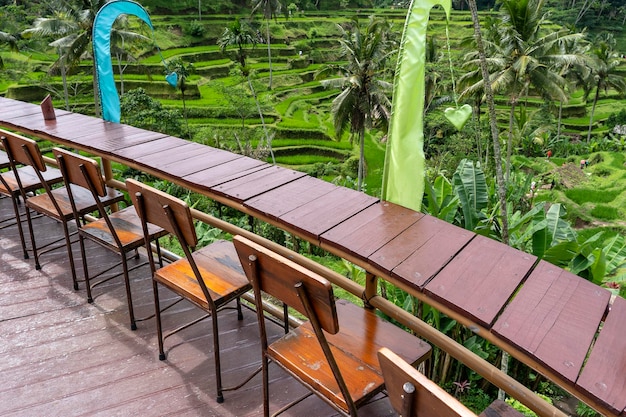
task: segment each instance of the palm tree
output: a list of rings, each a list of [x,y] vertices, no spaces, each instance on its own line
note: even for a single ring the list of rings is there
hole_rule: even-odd
[[[58,39],[48,45],[56,48],[59,59],[51,66],[51,71],[58,69],[61,73],[65,106],[66,110],[70,111],[67,83],[67,75],[68,55],[73,39],[73,34],[79,30],[79,26],[77,21],[77,17],[72,9],[65,8],[56,10],[51,17],[45,18],[37,18],[34,22],[32,27],[22,33],[27,36],[32,35],[38,37],[58,37]]]
[[[17,52],[18,49],[17,40],[14,36],[8,33],[1,31],[0,32],[0,44],[7,44],[12,52]],[[4,63],[1,56],[0,57],[0,69],[4,68]]]
[[[238,47],[237,55],[237,59],[242,68],[246,68],[246,62],[247,56],[243,46],[251,44],[254,48],[260,39],[256,30],[255,30],[246,22],[241,22],[238,16],[224,31],[217,42],[222,52],[229,46],[234,45]]]
[[[502,0],[500,12],[501,21],[486,43],[486,49],[490,57],[487,61],[491,73],[489,79],[493,91],[505,93],[508,97],[510,106],[509,117],[509,130],[507,146],[506,182],[510,175],[510,157],[511,157],[516,106],[532,92],[540,96],[566,102],[567,96],[565,91],[566,81],[558,69],[573,62],[583,62],[585,57],[575,52],[562,52],[562,46],[572,44],[584,36],[579,33],[572,33],[566,28],[555,30],[545,27],[549,22],[543,11],[545,0]],[[478,89],[482,89],[484,80],[480,81],[466,89],[465,94],[469,94]],[[473,66],[478,67],[476,58]]]
[[[32,27],[24,31],[24,34],[47,38],[56,38],[50,45],[56,48],[59,54],[59,58],[53,65],[51,70],[60,70],[63,80],[66,106],[68,101],[65,74],[67,69],[79,63],[81,59],[88,57],[91,52],[92,31],[95,17],[100,8],[106,4],[109,0],[74,0],[66,7],[56,9],[50,17],[40,18],[35,19]],[[95,64],[92,68],[95,111],[96,115],[100,116],[100,107]],[[122,36],[128,40],[139,38],[137,34],[132,32],[113,29],[110,39],[114,40]]]
[[[282,6],[280,0],[252,0],[252,9],[251,13],[255,13],[257,10],[261,10],[266,21],[266,41],[268,50],[269,72],[269,88],[271,91],[272,85],[272,71],[271,50],[270,29],[270,25],[269,21],[273,18],[275,19],[278,14],[281,10]]]
[[[612,88],[616,90],[620,93],[626,92],[626,82],[622,74],[618,72],[618,68],[621,64],[621,59],[619,53],[614,49],[615,45],[615,39],[611,33],[597,35],[593,42],[593,48],[591,51],[592,62],[591,67],[591,79],[595,87],[595,93],[591,112],[587,140],[588,143],[590,140],[596,106],[599,98],[601,89],[606,93],[608,89]]]
[[[132,55],[128,44],[143,42],[150,42],[150,39],[144,35],[127,30],[128,26],[128,20],[126,15],[121,15],[116,22],[121,28],[112,31],[110,40],[111,44],[111,54],[115,56],[117,60],[119,76],[120,76],[120,96],[124,94],[124,83],[123,72],[127,65],[122,65],[123,60],[129,62],[136,61],[136,58]],[[122,27],[125,30],[121,30]]]
[[[177,74],[177,86],[181,92],[183,103],[183,115],[185,120],[187,133],[188,138],[191,139],[191,134],[189,128],[187,111],[186,106],[186,100],[185,93],[187,89],[187,78],[193,73],[194,69],[193,64],[189,63],[185,63],[181,58],[177,57],[172,59],[166,63],[166,67],[168,70]]]
[[[501,152],[499,140],[499,131],[497,125],[497,120],[493,92],[490,81],[490,77],[487,59],[485,52],[478,15],[476,0],[468,0],[468,4],[471,11],[478,56],[478,65],[482,78],[482,88],[484,92],[489,111],[489,119],[494,151],[494,158],[496,170],[496,176],[498,188],[498,193],[500,205],[501,235],[503,243],[509,245],[509,230],[507,213],[506,194],[506,186],[503,175],[501,159]],[[501,369],[503,373],[508,374],[508,364],[509,360],[508,353],[504,351],[501,362]],[[504,391],[500,389],[497,397],[503,401],[505,395]]]
[[[392,84],[384,80],[382,76],[387,68],[388,57],[394,50],[393,43],[388,36],[390,27],[385,19],[370,17],[367,25],[362,32],[356,18],[353,19],[350,31],[346,31],[343,27],[339,26],[342,36],[340,40],[343,58],[348,64],[337,66],[328,66],[324,68],[317,74],[317,78],[334,73],[339,73],[340,77],[321,81],[327,87],[341,88],[342,92],[333,100],[331,109],[334,119],[335,136],[340,139],[344,130],[349,127],[352,140],[356,135],[359,141],[358,190],[361,191],[364,174],[364,141],[365,129],[371,128],[376,121],[387,122],[389,118],[390,101],[386,94],[392,89]]]
[[[90,50],[93,25],[98,10],[105,4],[107,0],[84,0],[72,2],[68,7],[58,9],[49,17],[37,18],[30,29],[25,30],[24,33],[36,36],[57,38],[54,43],[60,56],[58,61],[54,63],[52,69],[61,69],[64,78],[63,71],[80,62]],[[100,109],[98,97],[98,90],[95,65],[92,70],[93,74],[94,99],[96,116],[100,114]]]

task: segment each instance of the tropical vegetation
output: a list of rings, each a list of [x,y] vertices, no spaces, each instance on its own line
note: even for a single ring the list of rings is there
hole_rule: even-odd
[[[623,54],[626,44],[620,24],[626,17],[626,9],[613,1],[503,0],[498,2],[469,0],[470,14],[465,3],[457,1],[449,23],[440,10],[433,11],[429,29],[427,100],[424,135],[428,165],[424,212],[533,254],[626,296],[625,191],[626,109],[622,95],[626,90]],[[114,42],[122,104],[122,122],[181,137],[299,169],[318,177],[379,196],[396,53],[406,4],[381,0],[376,2],[299,0],[286,5],[274,0],[259,0],[252,2],[143,1],[150,10],[155,28],[154,35],[142,33],[142,25],[132,19],[115,23],[120,42]],[[97,111],[89,53],[90,29],[99,1],[47,2],[23,1],[18,5],[0,0],[3,27],[0,33],[0,94],[35,102],[50,92],[57,106],[93,114]],[[242,214],[170,184],[144,178],[202,210],[211,211],[232,222],[307,254],[361,281],[364,271],[269,225],[248,219]],[[390,286],[383,286],[384,295],[494,363],[501,353],[448,317]],[[491,394],[475,374],[436,350],[429,374],[460,396],[487,401]],[[457,101],[473,105],[473,119],[458,130],[444,118],[443,104]],[[540,376],[513,361],[511,371],[518,380],[552,396]],[[223,235],[205,225],[197,226],[204,243]],[[607,35],[592,25],[599,17],[619,28]],[[115,167],[121,177],[142,175],[119,165]],[[175,87],[167,84],[162,76],[177,73]],[[259,43],[267,44],[267,51],[256,49]],[[506,146],[505,156],[501,158],[500,146]]]

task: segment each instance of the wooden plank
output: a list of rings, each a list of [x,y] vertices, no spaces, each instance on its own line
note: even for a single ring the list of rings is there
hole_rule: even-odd
[[[612,410],[617,414],[626,409],[626,384],[623,379],[626,374],[626,333],[623,328],[626,321],[626,300],[620,297],[616,297],[611,307],[610,311],[594,344],[580,376],[577,381],[577,387],[593,397],[601,400],[605,406]]]
[[[206,147],[206,152],[193,156],[181,163],[168,164],[161,167],[162,171],[172,176],[181,178],[218,165],[238,159],[243,158],[243,156],[218,149]]]
[[[425,215],[412,225],[378,250],[369,257],[369,262],[377,267],[391,272],[392,276],[420,290],[426,282],[446,264],[455,254],[476,235],[471,232],[454,226],[433,216]]]
[[[423,214],[389,202],[380,201],[376,204],[372,205],[349,219],[321,235],[320,242],[322,248],[334,248],[365,259],[397,236],[424,216]]]
[[[610,297],[610,292],[545,261],[541,261],[529,277],[519,292],[505,310],[492,328],[492,332],[523,351],[533,356],[551,370],[573,383],[577,378],[599,325],[606,311]]]
[[[332,191],[337,189],[338,187],[328,182],[308,176],[304,176],[297,179],[244,202],[245,206],[272,219],[277,220],[283,215]]]
[[[160,139],[167,137],[168,135],[161,133],[139,130],[138,132],[131,134],[125,134],[121,137],[111,138],[100,138],[99,142],[90,146],[99,153],[107,155],[115,155],[123,149]]]
[[[17,108],[17,107],[25,109],[29,108],[38,108],[35,104],[28,103],[23,101],[12,99],[4,97],[0,97],[0,111],[8,110],[13,108]]]
[[[14,105],[12,106],[0,109],[2,115],[2,119],[6,121],[13,119],[18,119],[24,116],[35,115],[39,114],[43,120],[43,116],[39,107],[35,106],[28,106]]]
[[[78,145],[97,149],[97,144],[105,139],[114,140],[123,137],[125,133],[131,129],[117,123],[107,122],[93,117],[83,116],[82,118],[72,121],[66,118],[63,119],[63,128],[68,130],[62,132],[65,138]]]
[[[425,292],[446,305],[488,328],[537,261],[535,256],[522,252],[489,238],[478,235],[439,273],[426,285]]]
[[[206,146],[200,144],[195,142],[186,142],[174,150],[167,152],[154,153],[139,157],[135,159],[135,162],[150,166],[159,170],[164,166],[179,163],[193,156],[206,151]]]
[[[134,161],[147,155],[169,151],[177,149],[181,146],[190,142],[170,136],[157,139],[122,149],[116,152],[120,157]]]
[[[94,124],[90,125],[89,129],[79,131],[75,134],[81,135],[71,140],[83,146],[88,147],[96,151],[108,150],[105,146],[103,150],[102,144],[117,143],[123,140],[124,138],[143,133],[145,135],[148,131],[133,127],[116,123],[99,121],[101,123],[95,123],[100,119],[94,119]],[[166,135],[153,132],[149,132],[153,136],[159,135],[164,136]]]
[[[248,175],[221,184],[213,188],[214,192],[228,197],[237,202],[242,202],[256,196],[293,181],[306,175],[305,173],[277,166],[271,166],[266,169],[254,172]]]
[[[223,183],[229,181],[242,177],[257,171],[271,167],[267,163],[248,157],[241,157],[212,167],[201,171],[196,172],[190,175],[183,177],[184,181],[194,184],[198,188],[213,192],[213,187]]]
[[[58,117],[54,120],[44,120],[42,115],[41,112],[10,118],[2,116],[3,125],[21,132],[26,132],[34,134],[42,133],[45,135],[49,131],[55,132],[57,128],[59,120],[63,117],[67,117],[71,115],[70,113]]]
[[[103,126],[104,122],[103,120],[76,113],[68,113],[65,115],[59,116],[54,120],[43,120],[33,122],[32,118],[25,118],[24,122],[30,129],[36,133],[41,132],[51,136],[62,138],[66,141],[71,141],[90,134],[99,127]],[[114,129],[118,129],[118,127],[111,124],[110,128]]]
[[[317,240],[320,235],[365,209],[370,206],[380,201],[374,197],[368,195],[354,190],[339,187],[334,190],[316,199],[298,207],[281,216],[280,219],[305,235]]]

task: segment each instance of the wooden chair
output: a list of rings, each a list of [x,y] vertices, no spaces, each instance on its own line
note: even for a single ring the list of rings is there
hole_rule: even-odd
[[[228,308],[228,304],[235,300],[239,320],[243,319],[240,300],[240,296],[252,289],[243,272],[232,243],[225,241],[218,241],[194,252],[198,241],[190,209],[186,203],[172,196],[131,179],[127,179],[126,184],[134,206],[144,225],[144,235],[148,244],[147,228],[150,224],[160,226],[178,239],[185,254],[184,258],[158,269],[150,252],[149,258],[153,273],[153,285],[160,360],[165,360],[164,339],[189,325],[185,325],[164,336],[162,330],[161,309],[159,300],[158,285],[162,285],[183,298],[188,300],[209,314],[212,320],[214,358],[217,393],[217,402],[223,402],[223,392],[239,388],[243,384],[227,388],[223,387],[221,373],[218,319],[218,311],[224,308]]]
[[[46,192],[33,196],[27,196],[27,189],[24,185],[24,175],[19,174],[22,184],[21,191],[27,208],[60,222],[63,228],[65,244],[70,264],[74,289],[78,290],[78,283],[73,253],[69,223],[75,219],[77,227],[79,227],[85,215],[98,209],[98,204],[89,190],[75,186],[71,187],[71,197],[67,186],[53,189],[46,180],[46,167],[43,163],[43,158],[37,144],[33,140],[13,134],[5,134],[3,142],[8,154],[18,162],[32,169],[35,175],[43,185]],[[35,236],[30,227],[32,250],[34,254],[36,268],[40,269],[39,255],[45,252],[56,249],[56,246],[51,246],[54,242],[38,247],[36,243]],[[97,199],[106,206],[123,201],[124,194],[108,186],[106,196]],[[76,218],[72,205],[76,206],[76,211],[80,217]],[[58,170],[60,177],[59,181],[63,181],[62,173]],[[30,226],[31,222],[27,209],[27,218]]]
[[[109,214],[101,198],[106,197],[108,193],[99,165],[95,160],[78,155],[59,148],[54,148],[53,152],[63,176],[74,218],[78,218],[82,215],[74,199],[75,193],[81,188],[89,191],[96,203],[99,214],[99,219],[95,221],[86,223],[78,228],[79,243],[81,252],[88,302],[93,302],[92,288],[114,277],[109,277],[93,284],[91,280],[104,274],[119,265],[119,263],[105,270],[91,276],[88,265],[88,259],[86,255],[84,239],[88,239],[120,255],[123,272],[131,329],[136,330],[136,321],[134,313],[129,273],[133,270],[146,264],[141,262],[129,269],[127,258],[129,253],[134,252],[135,258],[139,257],[137,249],[144,246],[143,224],[132,206]],[[158,238],[168,233],[160,227],[150,225],[148,232],[148,237],[150,241],[156,240],[157,250],[160,260],[160,252],[158,244]]]
[[[384,382],[375,352],[383,346],[390,344],[403,354],[404,359],[414,363],[423,362],[430,354],[430,346],[396,326],[379,318],[373,311],[359,307],[344,300],[335,300],[330,282],[322,277],[286,258],[271,251],[265,247],[240,236],[235,236],[234,243],[245,271],[254,289],[258,321],[261,335],[264,415],[269,416],[269,376],[268,367],[270,359],[302,383],[311,391],[344,415],[356,416],[358,408],[384,389]],[[280,339],[269,344],[261,301],[263,292],[283,302],[307,317],[308,322],[292,330]],[[277,415],[304,398],[300,398],[278,411]]]
[[[5,219],[0,222],[3,228],[17,224],[25,260],[29,258],[19,205],[21,204],[20,199],[25,202],[29,195],[63,181],[61,173],[57,168],[48,168],[35,141],[0,129],[2,145],[6,152],[0,152],[0,169],[8,166],[12,170],[0,174],[0,195],[12,198],[15,218]],[[34,242],[34,233],[32,227],[32,217],[30,211],[26,208],[25,213],[31,241]],[[37,269],[40,268],[36,251],[34,256]]]
[[[403,417],[476,417],[476,414],[467,408],[451,395],[421,373],[388,348],[383,348],[378,351],[378,356],[390,402],[396,412]],[[523,414],[517,411],[502,401],[496,400],[485,410],[481,413],[480,417],[523,417]]]

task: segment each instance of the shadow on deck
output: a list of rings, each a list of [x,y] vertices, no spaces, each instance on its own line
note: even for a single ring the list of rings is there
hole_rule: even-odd
[[[196,325],[166,339],[167,361],[159,361],[154,319],[139,322],[136,332],[129,329],[124,289],[121,275],[95,289],[93,305],[87,303],[83,284],[79,291],[73,291],[65,247],[41,256],[42,270],[36,271],[32,260],[23,260],[17,226],[0,229],[0,353],[3,359],[0,363],[0,416],[135,416],[253,416],[262,415],[262,397],[260,375],[238,391],[225,393],[225,402],[219,405],[215,400],[215,392],[210,321]],[[220,317],[223,373],[225,386],[236,384],[260,364],[260,348],[255,312],[244,308],[244,321],[239,321],[231,310],[223,311]],[[307,390],[273,364],[270,377],[271,410],[276,410]],[[131,273],[136,317],[149,316],[153,311],[152,290],[148,267],[144,266]],[[332,416],[338,414],[314,395],[286,412],[284,416]],[[165,330],[171,329],[198,314],[199,309],[182,303],[163,316]],[[35,221],[38,240],[52,240],[62,236],[61,226],[45,217]],[[88,250],[90,268],[94,270],[117,261],[116,256],[93,244]],[[362,416],[394,415],[386,398],[379,397],[359,411]],[[10,200],[0,199],[0,220],[13,216]],[[277,337],[282,331],[278,325],[270,324],[267,330]],[[76,260],[80,262],[80,253],[76,250]],[[163,299],[169,298],[163,289]]]

